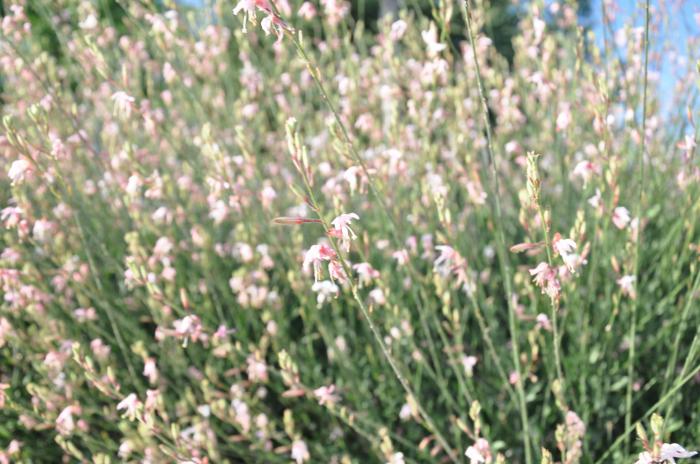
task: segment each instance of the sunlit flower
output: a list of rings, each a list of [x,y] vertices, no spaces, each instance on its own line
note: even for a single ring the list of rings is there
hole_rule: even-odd
[[[400,40],[404,35],[408,27],[407,23],[403,20],[400,19],[392,23],[390,35],[391,40],[396,41]]]
[[[436,56],[442,51],[446,49],[446,44],[438,42],[438,33],[437,29],[436,24],[431,22],[429,29],[421,32],[422,39],[426,43],[428,56],[432,57]]]
[[[131,116],[135,100],[134,98],[123,91],[118,91],[111,96],[114,106],[114,114],[121,119],[124,120],[128,119]]]
[[[464,455],[470,459],[470,464],[484,463],[491,460],[491,452],[489,442],[482,438],[478,438],[473,445],[468,447]]]
[[[8,175],[13,185],[20,182],[24,180],[28,173],[31,172],[31,163],[24,159],[18,159],[13,162],[10,167],[8,171]]]

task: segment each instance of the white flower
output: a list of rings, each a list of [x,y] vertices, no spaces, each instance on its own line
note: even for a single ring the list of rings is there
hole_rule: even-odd
[[[492,457],[490,447],[488,441],[482,438],[478,438],[475,443],[466,450],[465,455],[467,457],[470,459],[470,464],[484,463],[491,460]]]
[[[334,297],[338,294],[339,290],[338,286],[329,280],[315,282],[312,286],[312,291],[317,292],[317,302],[319,307],[323,305],[327,301]]]
[[[126,93],[122,91],[118,91],[112,95],[112,99],[114,104],[114,114],[121,119],[127,119],[130,117],[135,99]]]
[[[406,421],[410,419],[413,415],[413,412],[410,404],[409,403],[405,403],[401,408],[399,413],[399,417],[402,421]]]
[[[427,46],[427,52],[429,56],[433,57],[446,48],[446,44],[439,43],[438,38],[437,29],[434,23],[431,23],[430,28],[426,31],[422,31],[421,34],[422,37]]]
[[[82,29],[91,30],[97,27],[98,23],[97,18],[92,14],[88,15],[84,20],[79,23],[79,27]]]
[[[625,275],[618,279],[617,282],[621,289],[622,293],[628,296],[633,299],[636,297],[636,293],[634,285],[636,278],[634,275]]]
[[[472,446],[468,447],[464,455],[470,459],[470,464],[474,464],[483,463],[485,462],[485,458],[479,452],[475,447]]]
[[[336,389],[335,385],[331,385],[327,386],[322,386],[314,390],[313,392],[319,403],[322,406],[326,405],[331,406],[335,405],[340,399],[339,396],[335,392]]]
[[[598,209],[601,205],[601,199],[602,195],[600,190],[597,187],[595,195],[589,198],[588,202],[593,208]]]
[[[349,227],[353,220],[359,220],[359,216],[355,213],[349,213],[347,214],[342,214],[335,218],[331,223],[334,227],[333,234],[335,236],[341,238],[343,249],[347,252],[349,252],[351,240],[355,240],[357,237],[353,230]]]
[[[130,420],[134,420],[137,416],[139,407],[140,407],[141,403],[135,393],[131,393],[125,398],[117,405],[117,410],[125,410],[124,415],[126,417]]]
[[[8,172],[8,176],[12,182],[13,185],[23,180],[28,172],[30,172],[31,168],[31,164],[27,161],[23,159],[18,159],[12,163]]]
[[[461,361],[463,365],[466,374],[471,377],[473,374],[473,370],[476,365],[478,361],[478,358],[474,356],[466,356],[466,355],[462,357]]]
[[[60,413],[55,422],[57,431],[62,435],[70,435],[75,428],[75,422],[73,416],[75,410],[75,406],[68,406]]]
[[[405,21],[399,19],[392,24],[390,36],[391,40],[396,41],[400,40],[404,35],[406,31],[408,26]]]
[[[402,452],[398,452],[393,454],[387,464],[405,464],[404,456]]]
[[[689,458],[694,456],[698,454],[697,451],[688,451],[680,445],[676,443],[669,444],[665,443],[661,446],[660,455],[661,460],[665,460],[672,464],[675,464],[675,458]]]
[[[557,254],[559,254],[562,258],[569,271],[574,272],[576,267],[580,261],[579,256],[573,252],[577,247],[576,243],[570,239],[559,239],[554,241],[553,247]]]
[[[301,440],[295,440],[292,445],[291,454],[292,459],[298,464],[301,464],[306,461],[310,459],[310,454],[309,454],[307,446],[305,442]]]

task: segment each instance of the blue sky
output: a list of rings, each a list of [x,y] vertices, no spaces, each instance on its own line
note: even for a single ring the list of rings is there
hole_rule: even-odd
[[[679,69],[674,63],[672,59],[674,53],[688,57],[687,38],[700,35],[700,26],[695,18],[695,14],[700,13],[700,2],[692,0],[681,1],[677,0],[664,1],[652,0],[650,4],[652,9],[652,18],[663,16],[664,20],[658,32],[652,32],[650,53],[653,50],[662,52],[663,59],[660,69],[653,69],[659,72],[659,90],[666,103],[670,105],[677,74],[685,73],[687,69]],[[645,2],[641,0],[618,0],[613,2],[618,9],[615,20],[611,26],[616,30],[631,22],[636,27],[644,27],[644,8]],[[598,0],[593,0],[592,26],[599,44],[602,46],[603,40],[602,2]],[[686,67],[692,72],[695,68],[694,62],[690,61]],[[663,110],[667,111],[671,109],[667,105]],[[661,7],[661,16],[656,14]]]
[[[654,35],[651,39],[652,49],[659,50],[664,46],[664,59],[660,69],[653,70],[659,72],[659,88],[665,101],[670,102],[677,73],[686,71],[675,67],[671,59],[673,52],[686,56],[688,52],[686,44],[689,37],[700,35],[700,25],[695,18],[695,14],[700,14],[700,1],[692,0],[669,0],[663,1],[651,0],[652,12],[656,9],[663,8],[664,21],[658,35]],[[631,22],[638,27],[642,27],[644,23],[644,0],[616,0],[612,2],[618,9],[615,20],[611,26],[616,30]],[[603,42],[602,0],[592,0],[593,12],[589,20],[601,47]],[[178,0],[178,3],[189,6],[202,6],[205,0]],[[695,69],[694,62],[688,64],[691,70]]]

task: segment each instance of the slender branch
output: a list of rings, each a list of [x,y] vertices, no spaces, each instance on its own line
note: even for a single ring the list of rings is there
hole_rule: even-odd
[[[637,219],[637,226],[635,242],[634,267],[635,284],[639,289],[640,247],[643,226],[641,218],[645,172],[645,165],[644,161],[646,146],[647,89],[648,73],[649,26],[650,13],[649,8],[649,0],[646,0],[645,7],[644,61],[642,109],[641,145],[638,160],[639,179],[638,196],[635,215]],[[625,425],[626,429],[631,426],[632,404],[632,396],[635,370],[634,368],[636,352],[636,337],[637,315],[639,303],[639,296],[633,300],[629,338],[630,350],[627,373],[627,379]],[[628,436],[625,440],[625,448],[629,452],[630,440]]]
[[[478,60],[468,3],[464,0],[462,4],[463,13],[472,50],[475,65],[478,88],[481,102],[483,118],[487,136],[487,146],[491,177],[491,196],[493,200],[495,213],[498,257],[504,284],[508,309],[513,363],[518,377],[516,387],[523,430],[522,435],[526,464],[532,464],[533,460],[530,439],[530,431],[520,363],[520,354],[518,344],[518,332],[515,315],[516,310],[513,298],[512,279],[511,270],[506,250],[504,231],[504,224],[499,195],[499,181],[495,155],[494,155],[492,131],[488,115],[488,108]]]

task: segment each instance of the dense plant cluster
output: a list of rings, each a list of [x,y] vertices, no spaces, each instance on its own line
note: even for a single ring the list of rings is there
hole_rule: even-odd
[[[660,43],[657,33],[667,19],[656,6],[643,5],[624,26],[613,1],[604,0],[603,38],[579,26],[574,4],[532,1],[520,6],[512,62],[499,55],[483,28],[488,2],[438,2],[426,16],[408,2],[396,17],[385,17],[371,33],[349,16],[350,4],[342,0],[220,0],[195,9],[168,2],[121,1],[119,24],[91,1],[59,0],[32,3],[32,10],[56,35],[53,54],[33,30],[22,0],[5,1],[0,44],[3,127],[0,139],[1,188],[0,317],[0,462],[277,462],[366,463],[442,462],[481,463],[659,463],[692,456],[700,443],[699,180],[695,56],[672,56],[679,78],[672,95],[658,91],[658,70],[673,45]],[[689,37],[689,54],[697,50],[697,37]]]

